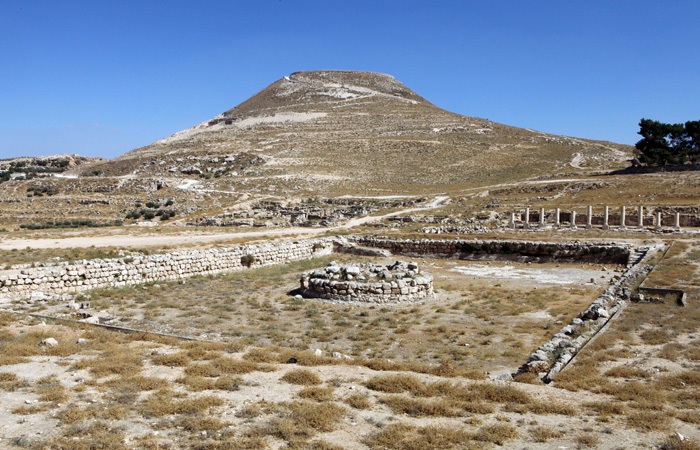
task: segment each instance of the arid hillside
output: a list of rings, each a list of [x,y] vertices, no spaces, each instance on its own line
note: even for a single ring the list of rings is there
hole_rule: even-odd
[[[200,124],[106,162],[96,164],[85,170],[102,172],[112,176],[162,176],[179,177],[197,175],[210,180],[219,189],[273,193],[314,193],[330,195],[335,192],[389,191],[399,189],[439,191],[458,185],[492,184],[536,177],[615,169],[626,166],[632,150],[629,146],[551,135],[448,112],[432,104],[389,75],[367,72],[341,71],[298,72],[281,78],[238,106]]]

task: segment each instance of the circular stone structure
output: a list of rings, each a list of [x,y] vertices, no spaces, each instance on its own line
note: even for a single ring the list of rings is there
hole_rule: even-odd
[[[404,302],[411,302],[433,297],[433,275],[420,271],[417,264],[413,262],[398,261],[390,265],[362,264],[340,265],[335,262],[331,262],[324,268],[302,273],[301,279],[301,289],[303,297],[343,301],[375,303]]]

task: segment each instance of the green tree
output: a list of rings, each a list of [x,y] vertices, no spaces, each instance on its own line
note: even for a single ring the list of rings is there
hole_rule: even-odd
[[[700,160],[700,121],[689,121],[684,124],[669,124],[649,119],[642,119],[639,124],[640,128],[638,134],[643,137],[635,145],[641,162],[648,165],[682,164],[689,161],[694,162]]]
[[[684,127],[687,138],[687,146],[688,158],[691,162],[695,163],[700,162],[700,120],[696,121],[690,121],[686,122]]]

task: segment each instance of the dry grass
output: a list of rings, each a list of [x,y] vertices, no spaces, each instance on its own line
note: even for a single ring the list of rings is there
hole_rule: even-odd
[[[667,438],[656,447],[660,450],[700,450],[700,444],[697,440],[686,438],[681,440],[678,436],[674,434]]]
[[[293,369],[284,374],[280,379],[281,380],[292,384],[308,386],[317,385],[321,384],[322,380],[314,373],[309,370],[305,369]]]
[[[318,403],[303,401],[293,401],[285,405],[288,409],[291,417],[294,421],[296,425],[303,428],[307,427],[315,430],[327,432],[333,431],[336,424],[346,413],[346,409],[332,402],[324,402]]]
[[[15,373],[9,372],[0,372],[0,389],[7,391],[14,391],[21,388],[30,385],[27,381],[20,379]]]
[[[625,414],[626,408],[621,404],[617,402],[601,401],[592,402],[584,403],[584,406],[592,409],[602,416],[607,416],[620,415]]]
[[[556,439],[562,437],[564,433],[562,431],[549,427],[545,427],[539,426],[529,430],[530,435],[534,441],[539,443],[546,442],[551,439]]]
[[[639,368],[627,366],[617,366],[605,372],[605,376],[620,378],[628,378],[647,379],[651,378],[651,374],[649,371]]]
[[[400,374],[396,375],[385,375],[373,377],[365,383],[365,386],[373,390],[388,393],[395,393],[410,392],[416,394],[420,392],[424,392],[426,388],[424,384],[417,376],[408,374]]]
[[[211,432],[220,430],[230,425],[230,422],[225,422],[213,417],[184,416],[179,418],[175,423],[175,426],[180,427],[186,431],[192,433],[196,433],[204,431]]]
[[[38,400],[41,402],[52,402],[56,403],[65,401],[69,398],[67,390],[56,377],[47,377],[37,381],[36,388],[36,392],[39,396]]]
[[[668,331],[664,330],[646,330],[639,335],[642,340],[645,344],[652,345],[660,345],[668,343],[672,338]]]
[[[170,382],[164,378],[152,377],[147,377],[140,375],[134,375],[132,376],[124,376],[111,378],[99,384],[100,389],[103,390],[108,389],[114,391],[124,391],[131,390],[139,392],[144,391],[150,391],[158,389],[162,389],[170,387]]]
[[[502,445],[511,440],[517,438],[518,434],[516,428],[510,425],[504,424],[494,424],[485,426],[476,431],[473,436],[473,439],[477,441],[497,444]]]
[[[671,422],[668,412],[644,411],[638,411],[630,414],[627,418],[627,426],[642,431],[662,431],[667,430]]]
[[[95,358],[78,360],[73,366],[74,370],[88,369],[93,376],[100,378],[112,375],[131,376],[138,374],[143,366],[143,358],[138,351],[128,347],[116,346],[118,347],[104,352],[99,356]]]
[[[558,374],[553,382],[556,387],[566,389],[572,391],[577,391],[588,388],[597,384],[600,373],[596,363],[587,358],[578,358],[574,364]]]
[[[251,372],[273,370],[270,367],[261,365],[250,361],[236,359],[228,357],[219,357],[209,362],[193,364],[186,366],[185,373],[190,376],[217,377],[224,375],[241,375],[251,373]]]
[[[457,427],[437,426],[417,427],[405,424],[391,424],[365,439],[365,443],[370,449],[383,450],[431,450],[462,449],[483,449],[483,443],[474,442],[473,435]]]
[[[152,394],[138,405],[140,412],[147,417],[159,417],[176,414],[200,414],[205,413],[211,408],[223,405],[224,401],[220,398],[215,396],[206,396],[191,398],[186,398],[181,400],[177,399],[172,391],[166,390],[162,390]]]
[[[157,365],[170,366],[176,366],[183,367],[188,365],[192,360],[192,359],[187,352],[182,351],[177,353],[161,355],[157,355],[151,358],[152,363]]]
[[[594,435],[588,434],[582,434],[577,436],[575,440],[579,448],[593,448],[597,447],[600,441],[599,437]]]
[[[61,436],[49,440],[48,448],[52,450],[95,450],[99,449],[122,450],[126,450],[131,448],[124,443],[124,433],[122,429],[113,427],[105,422],[99,421],[93,423],[85,424],[81,423],[71,426],[64,430]]]
[[[363,394],[354,394],[345,398],[343,401],[353,408],[362,410],[370,408],[372,405],[372,403],[368,396]]]
[[[430,416],[445,417],[456,417],[461,415],[462,411],[455,407],[453,403],[443,399],[431,400],[408,398],[401,395],[393,395],[391,396],[385,396],[380,399],[380,402],[387,405],[391,409],[394,414],[405,414],[416,417]]]
[[[296,394],[302,399],[313,400],[319,402],[323,402],[332,401],[334,398],[334,393],[335,389],[332,387],[310,387],[303,389]]]

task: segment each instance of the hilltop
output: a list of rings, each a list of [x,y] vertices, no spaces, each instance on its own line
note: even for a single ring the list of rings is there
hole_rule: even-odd
[[[325,195],[340,191],[416,189],[432,191],[449,190],[449,186],[488,184],[561,174],[571,174],[623,167],[633,152],[630,146],[560,136],[499,124],[484,119],[456,114],[437,107],[389,75],[354,71],[309,71],[295,73],[281,78],[239,105],[199,124],[109,161],[96,164],[85,170],[99,170],[108,175],[164,176],[179,177],[194,175],[216,177],[217,188],[238,191],[257,190],[268,193],[317,193]]]

